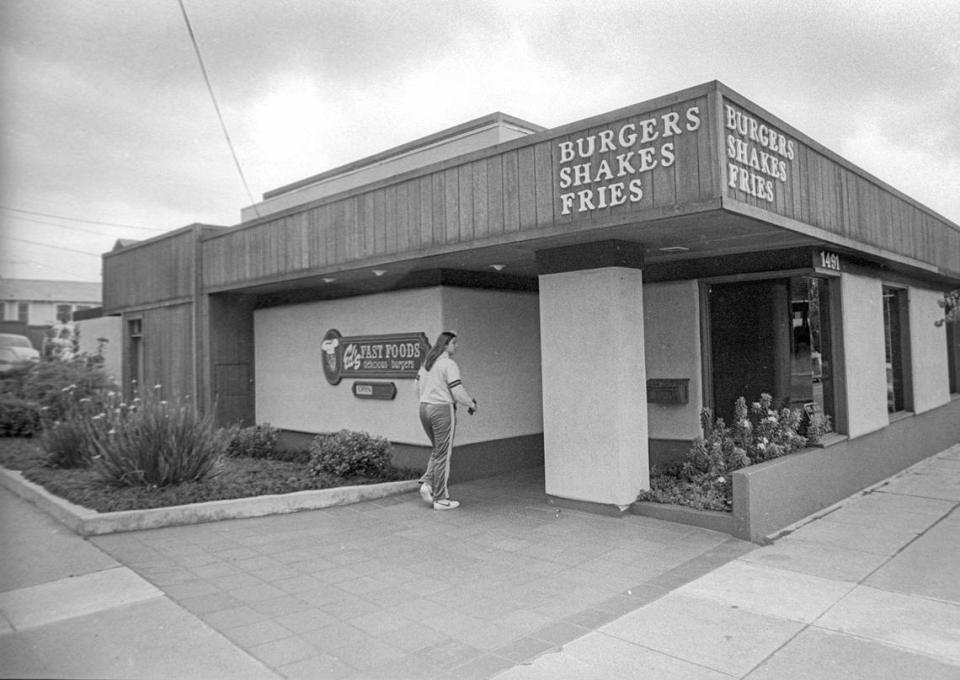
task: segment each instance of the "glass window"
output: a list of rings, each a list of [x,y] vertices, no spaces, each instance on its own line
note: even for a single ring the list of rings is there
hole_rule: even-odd
[[[948,365],[950,393],[960,393],[960,321],[957,322],[946,324],[946,331],[948,358]]]
[[[72,305],[68,304],[58,304],[56,307],[56,319],[61,323],[67,323],[71,320],[72,314]]]
[[[888,413],[893,413],[912,409],[912,400],[909,383],[909,345],[907,307],[907,290],[883,286],[883,305],[887,398]]]
[[[835,419],[832,375],[830,369],[833,364],[831,335],[829,289],[828,280],[815,277],[804,276],[790,278],[791,320],[791,362],[790,407],[801,408],[808,414],[823,413]]]
[[[17,308],[17,320],[22,323],[29,323],[29,303],[18,303]]]

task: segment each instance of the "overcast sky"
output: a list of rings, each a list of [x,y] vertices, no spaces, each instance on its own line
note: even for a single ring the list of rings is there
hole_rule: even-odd
[[[254,200],[266,191],[497,110],[548,127],[558,126],[717,79],[859,166],[955,222],[960,222],[960,8],[955,0],[752,2],[457,0],[184,0],[212,86]],[[2,151],[0,173],[0,277],[99,281],[100,258],[119,238],[142,239],[195,222],[235,226],[250,200],[235,166],[208,93],[177,0],[0,0]]]

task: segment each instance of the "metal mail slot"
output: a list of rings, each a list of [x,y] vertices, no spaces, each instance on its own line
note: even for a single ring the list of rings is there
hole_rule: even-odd
[[[689,400],[689,379],[647,379],[647,402],[657,404],[686,404]]]

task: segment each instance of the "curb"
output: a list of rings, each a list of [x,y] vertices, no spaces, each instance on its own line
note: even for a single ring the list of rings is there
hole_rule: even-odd
[[[248,518],[318,509],[378,499],[415,490],[418,485],[416,479],[378,484],[348,486],[329,489],[300,491],[291,493],[214,501],[149,509],[101,513],[72,503],[52,494],[41,486],[25,478],[20,472],[0,468],[0,484],[38,507],[82,537],[234,519]]]

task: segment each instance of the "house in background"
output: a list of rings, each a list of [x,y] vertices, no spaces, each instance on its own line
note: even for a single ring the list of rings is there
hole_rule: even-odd
[[[0,321],[9,321],[21,323],[30,326],[50,326],[57,323],[65,323],[72,320],[73,312],[100,306],[102,301],[102,288],[100,282],[84,282],[53,280],[12,279],[0,278]]]
[[[98,308],[102,297],[102,288],[100,282],[83,282],[56,280],[37,280],[0,278],[0,331],[23,335],[29,338],[35,349],[44,354],[50,339],[60,333],[55,327],[73,323],[75,312]]]

